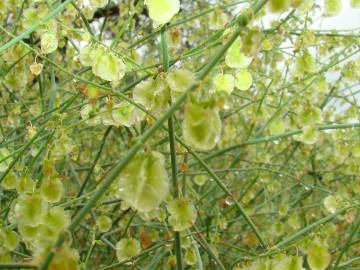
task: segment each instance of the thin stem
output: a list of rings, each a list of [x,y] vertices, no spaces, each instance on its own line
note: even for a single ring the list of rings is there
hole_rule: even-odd
[[[124,158],[119,161],[107,176],[95,192],[89,199],[87,203],[78,213],[73,219],[68,228],[71,233],[80,223],[83,219],[91,210],[96,203],[102,196],[110,186],[117,178],[120,173],[133,158],[137,153],[141,149],[148,139],[150,139],[157,130],[162,127],[163,123],[168,120],[171,115],[177,111],[186,99],[189,92],[195,90],[198,84],[194,84],[182,93],[182,94],[170,107],[167,112],[160,117],[151,127],[144,132],[142,136],[138,138],[132,147],[128,151]],[[230,38],[219,50],[199,76],[200,80],[205,78],[218,63],[225,54],[227,50],[237,38],[240,31],[236,31]],[[43,270],[47,269],[54,255],[54,251],[50,251],[38,270]],[[248,23],[251,16],[249,13],[241,14],[238,19],[242,26]],[[65,240],[65,235],[61,233],[55,245],[56,248],[60,248]],[[266,0],[260,0],[254,6],[254,13],[260,10],[260,9],[266,2]]]
[[[55,17],[61,12],[65,9],[66,5],[73,1],[74,0],[66,0],[62,3],[48,14],[48,15],[41,19],[33,25],[27,30],[23,32],[23,33],[16,37],[15,37],[8,42],[2,46],[0,48],[0,54],[9,48],[21,41],[35,31],[40,27]]]
[[[353,238],[356,234],[358,231],[360,227],[360,213],[359,215],[358,213],[356,222],[354,224],[350,234],[345,244],[341,249],[341,251],[336,260],[333,268],[334,270],[338,269],[339,264],[343,256],[347,251],[350,246],[351,242]]]
[[[173,187],[173,191],[175,198],[179,198],[179,190],[177,172],[176,146],[175,139],[174,125],[172,116],[170,116],[168,120],[168,134],[170,146],[171,165],[172,179]],[[169,60],[168,49],[167,38],[166,25],[163,25],[161,32],[161,37],[162,51],[163,65],[164,71],[167,72],[169,68]],[[174,232],[175,241],[174,245],[175,247],[176,261],[176,265],[178,270],[183,270],[182,262],[181,239],[179,232]],[[169,102],[171,105],[171,98]]]

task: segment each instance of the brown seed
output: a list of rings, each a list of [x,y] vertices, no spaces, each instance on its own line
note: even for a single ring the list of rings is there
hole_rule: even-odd
[[[141,246],[145,249],[147,249],[150,245],[151,247],[152,241],[151,237],[147,234],[148,233],[142,232],[140,236],[140,238]]]

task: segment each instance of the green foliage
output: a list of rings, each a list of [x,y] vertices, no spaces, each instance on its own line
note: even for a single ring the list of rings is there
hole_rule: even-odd
[[[349,0],[349,5],[337,0],[314,1],[290,0],[222,1],[134,0],[8,0],[0,3],[0,269],[72,270],[83,269],[141,269],[300,270],[359,269],[358,249],[360,190],[359,84],[360,74],[360,39],[359,24],[345,30],[336,23],[351,8],[359,8],[359,0]],[[334,25],[334,29],[324,29],[325,25]]]

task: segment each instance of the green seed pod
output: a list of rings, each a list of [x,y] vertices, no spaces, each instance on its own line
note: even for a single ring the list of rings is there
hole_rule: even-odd
[[[97,76],[106,81],[120,81],[125,74],[126,67],[122,60],[116,56],[111,52],[106,51],[102,48],[98,48],[95,53],[94,60],[92,67],[92,72]]]
[[[305,126],[303,129],[303,133],[299,136],[299,140],[304,143],[307,144],[313,144],[317,142],[319,137],[319,133],[316,127],[312,126]]]
[[[316,72],[316,64],[314,59],[312,55],[307,51],[305,51],[303,55],[299,56],[296,60],[296,72],[300,75]]]
[[[234,89],[235,85],[235,78],[230,74],[219,74],[215,76],[213,80],[214,86],[216,91],[221,92],[225,92],[229,94],[231,94]]]
[[[288,225],[294,230],[296,230],[300,229],[301,225],[299,216],[294,214],[293,215],[289,217],[288,221]]]
[[[96,221],[96,224],[100,232],[102,233],[106,232],[110,230],[112,226],[112,221],[110,217],[103,215],[102,215],[98,217]]]
[[[43,218],[47,211],[47,204],[42,198],[40,194],[36,193],[31,195],[25,194],[20,196],[17,203],[15,207],[15,215],[19,223],[21,223],[33,226],[40,224]]]
[[[42,53],[47,54],[54,52],[58,47],[58,41],[55,33],[43,33],[40,38],[41,40],[41,49]]]
[[[338,210],[337,209],[341,207],[340,199],[336,196],[332,195],[329,195],[324,199],[323,203],[327,211],[329,211],[330,213],[334,213]]]
[[[0,160],[2,160],[0,163],[0,172],[5,172],[9,165],[12,161],[12,159],[11,157],[7,157],[11,154],[6,148],[2,147],[0,150]],[[3,159],[5,158],[8,158],[4,160]]]
[[[174,16],[179,12],[180,8],[180,1],[178,0],[146,0],[145,3],[147,5],[149,12],[149,17],[153,20],[156,25],[160,25],[169,22],[172,18]]]
[[[59,206],[55,206],[50,209],[44,217],[43,220],[43,224],[53,230],[57,232],[61,232],[65,230],[70,223],[70,217],[68,213],[61,207]]]
[[[193,179],[196,185],[201,186],[205,184],[208,178],[206,175],[196,175]]]
[[[15,173],[11,172],[9,173],[8,173],[1,183],[1,185],[4,189],[8,190],[15,189],[17,185],[17,180],[18,182],[17,175]]]
[[[141,249],[139,241],[131,238],[127,239],[121,239],[116,245],[116,254],[117,258],[120,262],[131,258],[138,255],[141,251]]]
[[[168,176],[165,167],[165,161],[164,157],[161,153],[153,151],[148,153],[138,153],[135,157],[127,166],[123,171],[119,178],[119,193],[122,199],[134,209],[140,212],[148,212],[157,208],[167,195],[169,190],[169,185]]]
[[[79,255],[77,251],[68,247],[64,246],[56,251],[47,269],[50,270],[78,270],[80,269],[79,264]],[[38,264],[42,263],[45,259],[46,258],[49,251],[46,247],[40,251],[35,257],[35,263]]]
[[[135,124],[140,122],[140,121],[144,119],[145,114],[136,107],[133,105],[127,102],[122,102],[122,103],[115,105],[112,109],[112,118],[115,122],[115,123],[128,127],[130,127]]]
[[[251,86],[253,82],[251,72],[250,74],[247,70],[241,69],[236,75],[235,86],[239,89],[243,91],[244,91],[248,90]]]
[[[308,250],[307,257],[307,261],[309,266],[311,270],[325,270],[328,266],[329,265],[331,260],[331,256],[326,246],[322,243],[318,241],[314,241],[310,246]]]
[[[325,16],[330,16],[328,17],[334,16],[338,16],[342,9],[342,1],[340,0],[325,0]]]
[[[90,5],[95,8],[101,8],[105,6],[108,2],[108,0],[90,0]]]
[[[182,231],[187,229],[191,227],[195,222],[197,216],[196,211],[193,205],[185,198],[177,198],[169,203],[167,208],[170,215],[169,220],[169,224],[174,227],[172,228],[176,231]]]
[[[276,264],[274,269],[279,270],[304,270],[306,269],[302,267],[303,263],[303,259],[302,257],[294,256],[289,256],[284,258],[277,263]]]
[[[242,47],[242,43],[240,38],[238,38],[232,45],[228,50],[225,56],[225,62],[228,67],[233,68],[245,68],[250,64],[252,60],[251,58],[246,56],[241,50]]]
[[[16,185],[16,189],[19,194],[26,193],[30,193],[34,192],[35,188],[35,182],[31,180],[29,176],[27,175],[22,175],[18,180]]]
[[[187,249],[184,256],[184,260],[187,265],[195,265],[197,261],[197,259],[195,251],[193,248],[189,248],[191,249]]]
[[[172,91],[176,93],[181,93],[188,89],[196,80],[194,73],[188,70],[184,69],[172,69],[167,73],[166,77],[166,81],[168,85],[171,90]]]
[[[40,190],[41,195],[44,200],[50,203],[55,203],[60,201],[63,195],[64,191],[64,189],[63,185],[59,179],[55,177],[47,177],[49,178],[45,178],[41,185]]]
[[[0,229],[0,241],[1,245],[7,249],[7,250],[11,251],[15,249],[19,242],[19,238],[18,234],[14,231],[9,230],[5,229]]]
[[[168,103],[170,96],[170,92],[168,87],[165,81],[161,76],[157,76],[155,80],[151,78],[138,84],[133,91],[133,97],[135,102],[140,104],[144,106],[148,110],[152,111],[156,115],[160,114],[168,107]]]
[[[321,123],[322,119],[322,112],[320,108],[311,106],[313,107],[311,107],[306,109],[301,112],[299,116],[299,120],[300,124],[304,126],[309,125],[313,125]]]
[[[210,13],[209,18],[209,29],[212,30],[217,30],[221,29],[226,25],[228,21],[228,17],[226,13],[225,13],[220,9],[216,9],[215,11]]]
[[[185,114],[183,124],[183,135],[186,143],[198,150],[210,150],[215,147],[220,139],[222,127],[222,123],[219,114],[218,109],[214,107],[207,107],[200,104],[197,104],[190,101],[185,106]]]
[[[291,1],[289,0],[270,0],[268,3],[268,4],[270,11],[275,13],[279,12],[283,12],[287,10],[290,6]]]
[[[80,52],[79,59],[81,64],[85,66],[91,66],[93,65],[95,60],[95,56],[96,50],[89,45],[85,46]]]
[[[285,128],[284,121],[282,120],[277,120],[273,121],[270,125],[269,130],[272,135],[281,134],[285,132]]]
[[[39,232],[39,226],[30,226],[26,224],[19,223],[18,226],[18,231],[21,236],[22,240],[27,241],[31,241],[35,240],[38,236]]]

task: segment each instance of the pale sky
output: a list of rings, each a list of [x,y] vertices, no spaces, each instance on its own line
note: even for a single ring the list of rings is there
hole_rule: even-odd
[[[343,0],[342,3],[343,6],[341,12],[338,16],[332,17],[321,17],[317,22],[318,29],[331,30],[335,29],[338,30],[353,29],[360,28],[360,8],[355,9],[350,6],[350,0]],[[315,1],[321,5],[322,5],[324,1]]]

